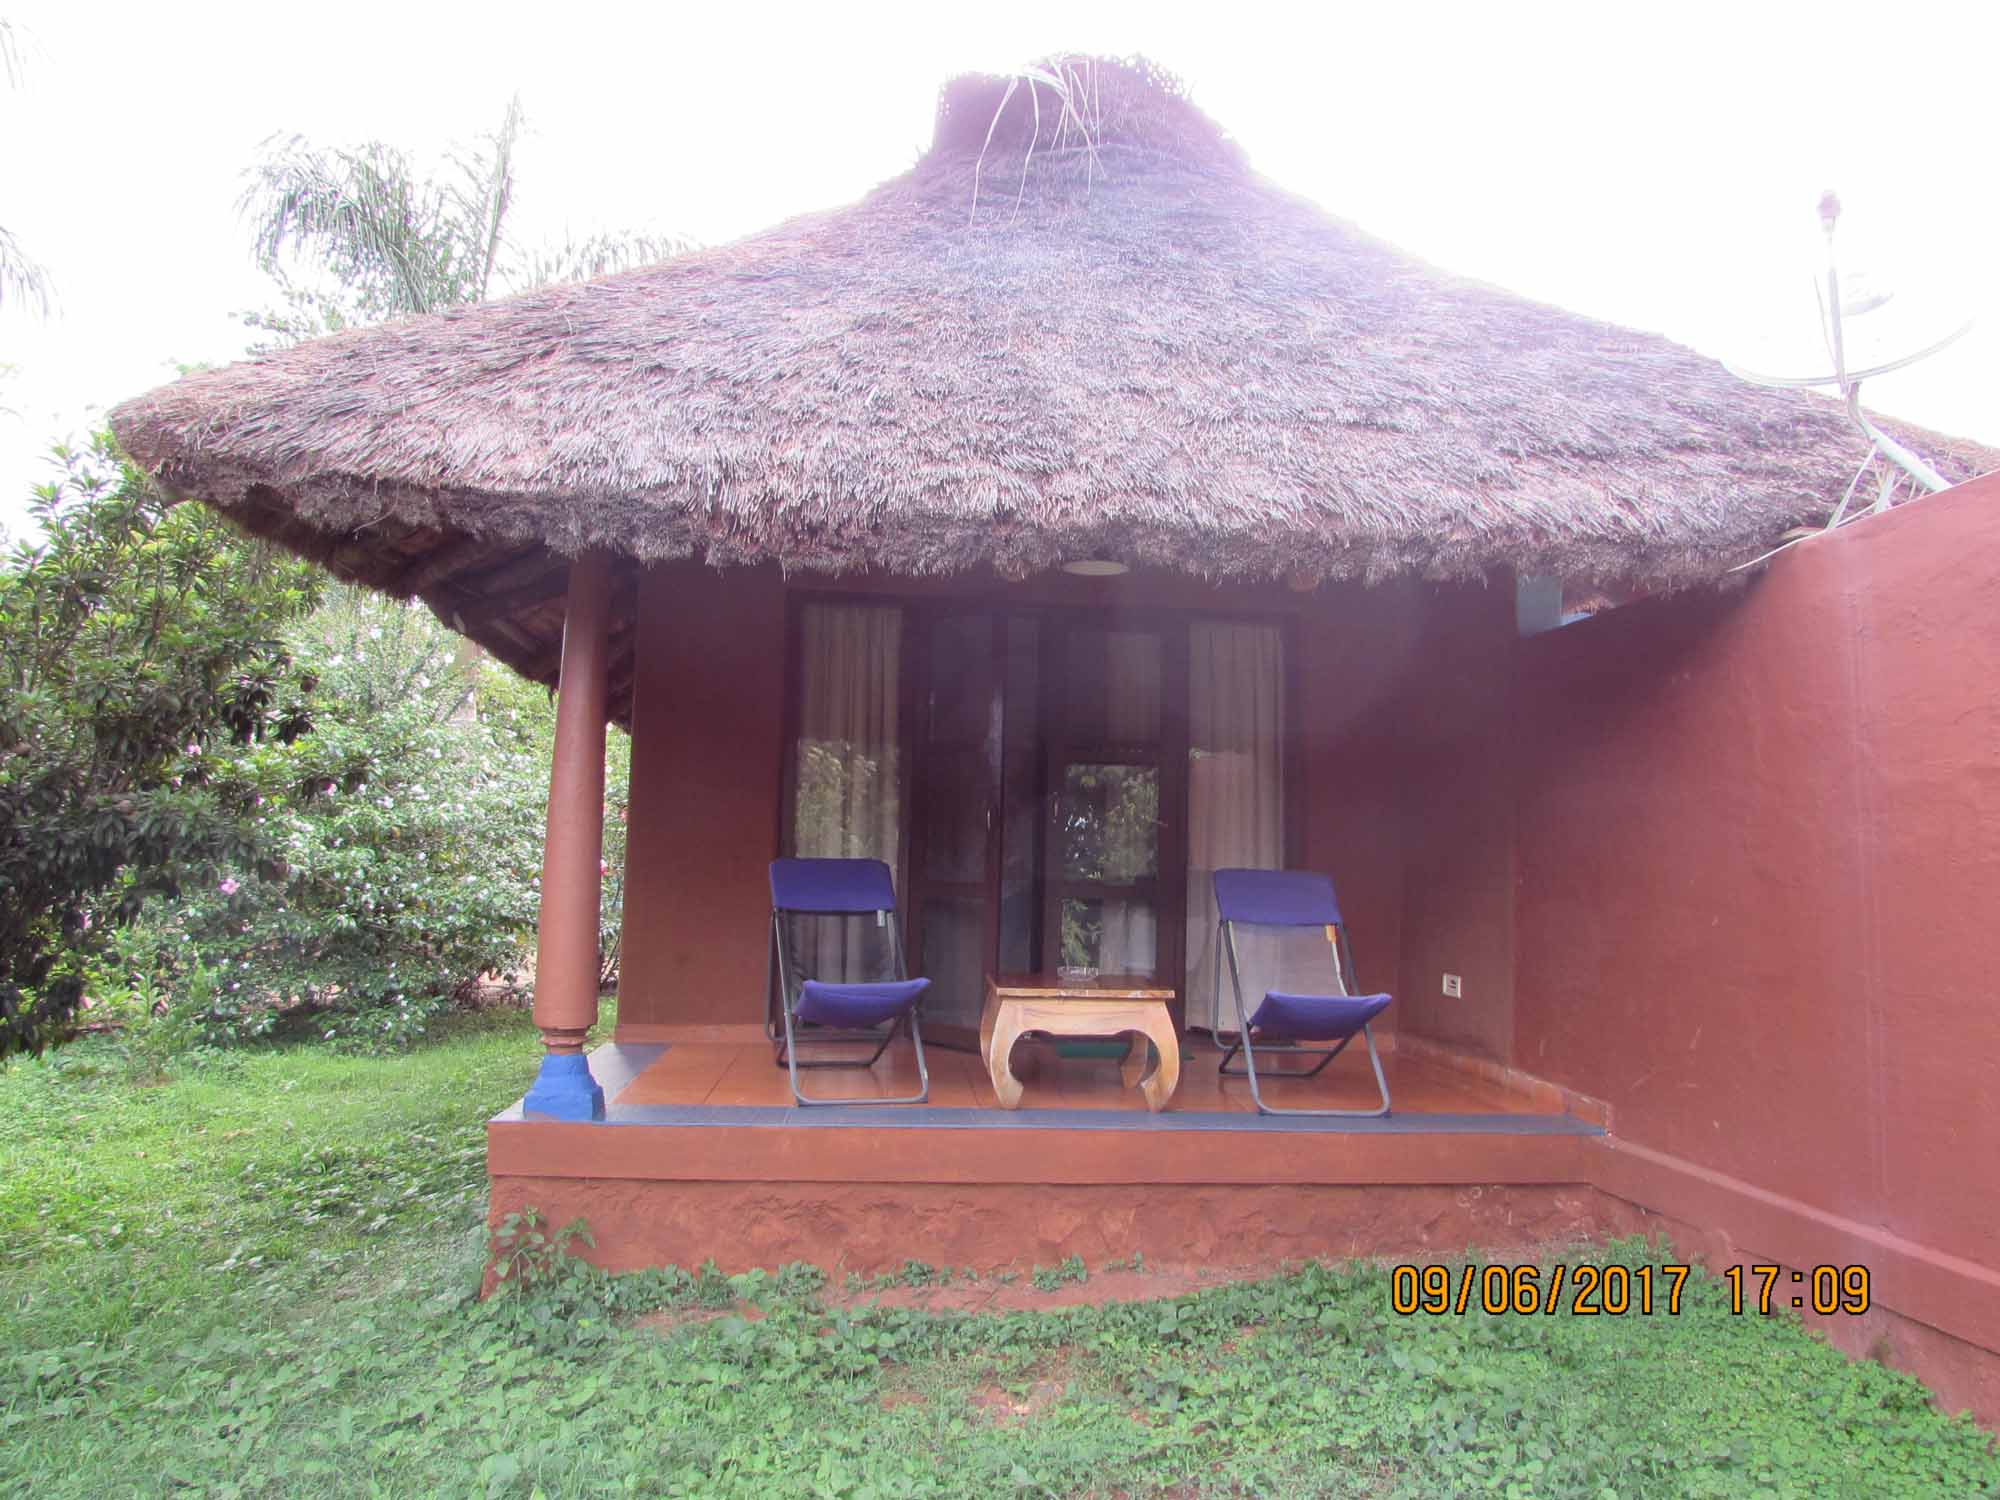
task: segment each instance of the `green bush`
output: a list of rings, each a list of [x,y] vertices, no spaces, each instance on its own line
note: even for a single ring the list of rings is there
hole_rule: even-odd
[[[61,452],[62,478],[40,491],[33,511],[41,534],[0,563],[0,1052],[35,1050],[64,1035],[88,989],[106,1021],[125,1029],[136,1072],[157,1072],[163,1055],[265,1036],[293,1017],[318,1037],[389,1048],[421,1034],[444,1007],[524,971],[534,934],[554,712],[551,695],[474,651],[422,609],[346,588],[325,589],[318,570],[246,539],[201,505],[173,506],[101,439],[82,452]],[[628,745],[618,732],[609,741],[601,950],[606,984],[614,980],[622,902]],[[109,939],[136,919],[129,942]]]
[[[169,998],[161,1016],[182,1016],[189,987],[219,975],[191,1020],[171,1028],[186,1040],[211,1044],[262,1038],[290,1019],[302,1034],[377,1050],[398,1047],[423,1034],[448,1006],[480,993],[511,996],[528,966],[536,921],[554,711],[548,692],[469,650],[422,608],[342,588],[290,637],[292,648],[314,679],[314,733],[295,742],[246,747],[227,761],[232,780],[251,789],[259,855],[148,913],[149,960]],[[621,908],[625,745],[617,734],[611,742],[620,762],[607,792],[605,952],[614,955]]]
[[[205,1018],[217,1036],[242,1040],[269,1032],[283,1010],[310,1022],[313,1035],[379,1047],[398,1046],[423,1033],[439,1012],[490,976],[502,980],[520,967],[536,914],[547,763],[529,737],[483,720],[474,707],[480,670],[459,658],[457,641],[423,609],[343,590],[293,637],[294,648],[316,677],[314,734],[291,743],[248,747],[234,756],[229,770],[253,791],[260,855],[152,914],[155,951],[174,981],[214,968],[224,975]]]
[[[312,606],[320,584],[314,569],[243,537],[210,510],[172,504],[100,437],[82,450],[57,449],[61,476],[38,490],[30,512],[38,533],[0,561],[0,1053],[40,1049],[63,1034],[83,996],[85,968],[112,924],[131,919],[150,898],[171,897],[220,863],[254,866],[259,858],[253,790],[235,777],[226,750],[295,739],[311,726],[284,627]]]

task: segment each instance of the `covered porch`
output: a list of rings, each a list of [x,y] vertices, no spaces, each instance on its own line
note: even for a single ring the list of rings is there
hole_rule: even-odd
[[[1399,1110],[1387,1119],[1306,1119],[1255,1114],[1239,1082],[1217,1079],[1212,1045],[1191,1044],[1173,1107],[1153,1115],[1121,1081],[1115,1059],[1061,1057],[1048,1041],[1023,1043],[1014,1062],[1027,1090],[1020,1110],[997,1109],[978,1057],[933,1050],[930,1104],[800,1110],[766,1046],[752,1043],[607,1044],[588,1059],[607,1102],[602,1120],[575,1123],[530,1117],[518,1103],[490,1121],[488,1157],[495,1217],[532,1207],[554,1222],[586,1218],[598,1242],[592,1257],[614,1269],[715,1259],[728,1271],[804,1260],[843,1271],[881,1273],[911,1261],[1020,1273],[1076,1255],[1095,1267],[1139,1255],[1159,1266],[1261,1265],[1313,1257],[1444,1254],[1474,1246],[1524,1250],[1635,1230],[1645,1215],[1590,1186],[1606,1133],[1600,1108],[1529,1080],[1488,1078],[1453,1062],[1394,1050],[1384,1061]],[[829,1089],[857,1098],[910,1088],[908,1053],[872,1072],[843,1074]],[[1373,1083],[1362,1069],[1313,1081],[1314,1103],[1367,1103]]]
[[[489,1124],[493,1210],[589,1219],[607,1265],[716,1258],[733,1267],[805,1259],[876,1271],[913,1259],[1005,1269],[1076,1254],[1167,1263],[1544,1243],[1633,1226],[1638,1212],[1590,1187],[1609,1121],[1603,1105],[1496,1060],[1512,979],[1504,851],[1446,812],[1502,771],[1470,767],[1462,751],[1517,634],[1511,591],[1503,587],[1207,586],[1153,571],[958,583],[952,593],[911,578],[803,588],[766,569],[626,568],[606,557],[575,563],[568,596],[536,1008],[548,1049],[535,1089]],[[766,866],[817,834],[799,799],[803,746],[826,753],[801,705],[825,657],[806,611],[894,619],[917,648],[873,667],[878,698],[903,705],[902,728],[849,762],[894,764],[912,807],[836,798],[881,836],[913,934],[911,970],[933,976],[927,1103],[802,1110],[773,1057]],[[1242,1079],[1220,1075],[1211,910],[1197,909],[1211,865],[1251,861],[1329,870],[1338,883],[1363,985],[1398,994],[1377,1035],[1394,1111],[1383,1120],[1260,1116]],[[924,645],[1000,619],[1055,621],[1067,640],[1165,641],[1159,716],[1121,741],[1122,762],[1157,776],[1143,874],[1070,885],[1063,862],[1096,824],[1053,840],[1062,744],[1009,738],[1010,713],[1117,704],[1103,684],[1009,691],[1005,673],[953,672],[953,704],[974,692],[977,739],[992,738],[991,783],[962,784],[963,747],[926,738],[923,711],[945,690]],[[1012,1050],[1020,1107],[1001,1109],[972,1026],[986,974],[1108,954],[1111,938],[1054,905],[1065,891],[1141,913],[1117,958],[1140,954],[1172,1001],[1181,1050],[1178,1088],[1155,1115],[1105,1052],[1031,1034]],[[1212,619],[1263,635],[1274,704],[1262,742],[1268,763],[1260,774],[1268,830],[1228,822],[1177,769],[1219,732],[1189,725],[1227,713],[1173,682],[1198,658],[1174,650]],[[578,1044],[598,1018],[596,931],[605,692],[624,683],[634,739],[623,974],[615,1039],[585,1057]],[[1292,1107],[1361,1110],[1377,1098],[1366,1055],[1358,1045],[1316,1078],[1266,1081],[1267,1096]],[[915,1092],[915,1053],[904,1039],[872,1068],[815,1072],[815,1092],[860,1101]],[[926,829],[953,828],[957,880],[925,880]],[[1443,995],[1429,945],[1443,940],[1462,992]],[[1009,856],[1008,828],[1020,828],[1031,857]]]

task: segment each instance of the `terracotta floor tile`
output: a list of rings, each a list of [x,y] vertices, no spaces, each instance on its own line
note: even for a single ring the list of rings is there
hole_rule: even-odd
[[[785,1069],[775,1066],[767,1044],[674,1044],[618,1097],[621,1104],[789,1106],[792,1102]],[[1139,1091],[1122,1087],[1117,1058],[1062,1058],[1046,1040],[1030,1039],[1017,1044],[1013,1067],[1023,1086],[1022,1108],[1144,1109]],[[1383,1060],[1397,1113],[1540,1113],[1534,1098],[1449,1067],[1390,1055]],[[1267,1102],[1314,1108],[1370,1108],[1377,1097],[1364,1052],[1340,1056],[1317,1080],[1290,1080],[1264,1075]],[[899,1040],[873,1069],[813,1069],[805,1075],[806,1091],[835,1098],[887,1098],[916,1091],[915,1056],[907,1040]],[[1179,1085],[1170,1108],[1197,1111],[1253,1111],[1247,1081],[1217,1076],[1218,1051],[1202,1038],[1185,1045]],[[983,1060],[971,1053],[934,1045],[926,1050],[932,1079],[931,1103],[941,1107],[996,1108]],[[824,1055],[823,1049],[809,1049],[803,1056]]]

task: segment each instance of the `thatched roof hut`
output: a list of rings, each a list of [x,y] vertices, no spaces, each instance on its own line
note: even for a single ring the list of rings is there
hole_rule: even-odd
[[[932,149],[861,202],[643,270],[329,338],[177,382],[118,407],[110,422],[127,451],[175,491],[200,498],[351,579],[417,596],[531,676],[554,672],[562,556],[599,544],[636,558],[933,574],[990,565],[1011,578],[1079,556],[1107,556],[1210,576],[1467,577],[1494,568],[1675,587],[1715,577],[1797,523],[1825,517],[1865,450],[1831,401],[1749,386],[1691,350],[1458,278],[1417,261],[1251,173],[1234,144],[1165,78],[1145,66],[1071,61],[1056,66],[1066,88],[971,76],[944,89]],[[1950,478],[1994,467],[1992,453],[1898,428]]]

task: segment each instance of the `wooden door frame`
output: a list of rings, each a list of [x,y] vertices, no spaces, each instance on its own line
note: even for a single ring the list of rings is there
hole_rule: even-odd
[[[1043,967],[1053,969],[1060,957],[1048,946],[1060,942],[1061,901],[1096,883],[1059,880],[1055,868],[1058,852],[1052,822],[1059,796],[1058,765],[1072,763],[1154,765],[1159,772],[1157,873],[1152,881],[1104,889],[1138,892],[1152,903],[1156,920],[1156,983],[1175,992],[1171,1008],[1177,1029],[1184,1024],[1187,808],[1189,612],[1164,609],[1143,610],[1056,606],[1042,612],[1039,682],[1043,812],[1042,919]],[[1060,645],[1078,628],[1157,634],[1161,644],[1161,720],[1157,747],[1148,755],[1135,745],[1075,743],[1056,731],[1065,708],[1057,706],[1068,682]]]
[[[907,815],[902,820],[899,890],[902,894],[910,972],[924,973],[925,910],[939,886],[961,887],[963,882],[934,882],[917,870],[916,855],[927,847],[923,838],[933,811],[917,756],[928,738],[918,716],[925,710],[932,684],[932,644],[937,625],[952,617],[983,616],[990,622],[986,737],[987,769],[984,848],[983,852],[981,949],[984,972],[991,974],[997,959],[999,938],[1000,838],[1004,760],[1003,718],[1005,614],[981,603],[909,599],[903,602],[903,634],[908,652],[900,686],[906,711],[903,737],[907,746],[902,792]],[[963,1025],[927,1022],[926,1037],[946,1047],[977,1050],[978,1024]]]
[[[783,733],[776,858],[787,852],[795,812],[804,608],[809,604],[896,608],[903,615],[899,699],[901,788],[907,814],[902,820],[894,869],[914,972],[921,972],[919,918],[911,875],[920,795],[917,776],[919,686],[918,653],[927,674],[929,643],[926,627],[943,614],[983,612],[994,617],[995,690],[1004,697],[1006,624],[1012,617],[1032,617],[1038,621],[1038,691],[1043,697],[1038,733],[1046,742],[1051,674],[1045,670],[1051,619],[1083,620],[1104,627],[1159,628],[1176,638],[1178,648],[1162,656],[1162,805],[1175,811],[1162,830],[1161,866],[1175,874],[1175,917],[1171,949],[1163,918],[1160,943],[1171,956],[1176,1025],[1184,1025],[1186,994],[1187,761],[1189,741],[1189,628],[1195,620],[1253,623],[1278,629],[1283,645],[1284,858],[1294,868],[1303,861],[1310,786],[1305,759],[1300,619],[1296,609],[1212,609],[1012,599],[984,590],[955,601],[926,595],[867,590],[800,588],[786,591]],[[1004,717],[1000,727],[1001,772],[988,839],[986,950],[989,964],[997,959],[1001,875],[999,834],[1005,829]],[[1046,919],[1047,889],[1036,906],[1043,914],[1040,936],[1045,964],[1054,938]],[[1044,746],[1039,801],[1049,798]],[[1046,887],[1046,847],[1038,877]],[[1171,795],[1164,763],[1172,764]]]

